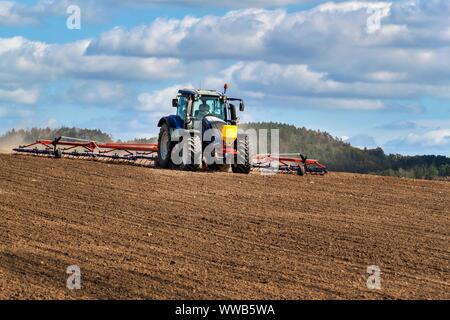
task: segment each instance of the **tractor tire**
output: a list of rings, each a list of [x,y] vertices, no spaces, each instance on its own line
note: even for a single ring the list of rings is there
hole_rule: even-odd
[[[174,144],[171,140],[171,136],[170,129],[166,124],[163,124],[160,129],[158,140],[158,151],[156,163],[155,163],[157,167],[166,168],[170,168],[172,165],[171,155]]]
[[[251,170],[250,153],[250,148],[249,139],[247,135],[239,137],[238,138],[235,143],[236,145],[237,155],[235,158],[235,162],[232,166],[233,173],[244,174],[249,174]]]
[[[188,142],[188,148],[187,163],[183,163],[180,168],[185,171],[197,171],[200,167],[201,163],[202,151],[202,143],[200,137],[197,135],[193,135],[188,138],[187,144]],[[185,158],[183,154],[183,161],[185,161]]]

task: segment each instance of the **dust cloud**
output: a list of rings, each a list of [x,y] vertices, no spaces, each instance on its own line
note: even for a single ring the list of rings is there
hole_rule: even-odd
[[[19,145],[23,145],[27,143],[22,135],[12,135],[14,136],[9,136],[1,138],[0,139],[0,153],[4,154],[8,154],[13,153],[13,148],[17,148]]]

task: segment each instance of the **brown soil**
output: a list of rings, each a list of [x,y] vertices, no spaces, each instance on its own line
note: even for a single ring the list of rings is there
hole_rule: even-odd
[[[60,160],[12,155],[0,155],[0,299],[95,299],[99,298],[178,299],[372,299],[389,298],[450,299],[450,183],[412,180],[351,174],[335,174],[300,177],[293,175],[262,176],[257,174],[246,176],[224,173],[192,173],[64,159]],[[71,291],[66,288],[66,267],[73,264],[81,266],[82,289]],[[368,265],[378,265],[382,272],[382,290],[369,290],[366,285]]]

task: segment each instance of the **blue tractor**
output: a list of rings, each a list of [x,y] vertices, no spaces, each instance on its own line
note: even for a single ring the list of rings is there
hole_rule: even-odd
[[[178,167],[187,171],[195,171],[204,166],[211,170],[226,171],[230,169],[235,173],[248,174],[251,170],[249,136],[238,133],[238,120],[236,107],[234,103],[239,102],[239,109],[242,113],[245,107],[242,99],[226,97],[227,84],[223,93],[213,90],[199,90],[183,89],[179,90],[176,98],[172,100],[172,106],[177,109],[176,114],[162,117],[157,124],[160,129],[158,140],[158,153],[156,162],[157,166],[164,168],[171,168]],[[206,139],[203,133],[210,129],[220,133],[220,139],[214,137]],[[184,148],[174,149],[184,139],[186,144]],[[215,160],[205,161],[205,152]],[[181,161],[173,161],[174,154],[178,154]],[[214,148],[207,147],[215,144]]]

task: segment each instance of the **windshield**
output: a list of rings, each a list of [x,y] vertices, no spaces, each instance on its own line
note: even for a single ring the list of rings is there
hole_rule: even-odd
[[[198,100],[194,102],[193,107],[193,115],[197,120],[201,120],[205,115],[212,115],[225,121],[224,108],[224,102],[219,97],[213,96],[201,96]]]

